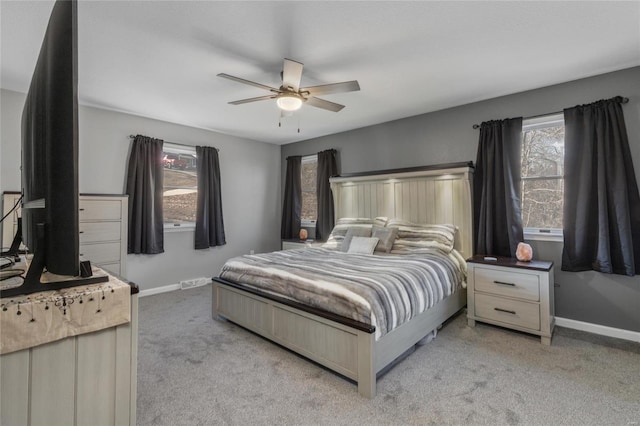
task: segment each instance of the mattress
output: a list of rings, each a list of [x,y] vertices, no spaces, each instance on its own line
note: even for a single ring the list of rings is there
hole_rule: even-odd
[[[261,254],[240,256],[228,260],[222,268],[220,278],[266,295],[272,295],[328,312],[375,327],[375,335],[377,339],[456,292],[464,285],[466,266],[461,256],[454,251],[450,253],[434,250],[427,253],[398,255],[388,254],[353,254],[325,248],[306,248],[297,250],[287,250]]]

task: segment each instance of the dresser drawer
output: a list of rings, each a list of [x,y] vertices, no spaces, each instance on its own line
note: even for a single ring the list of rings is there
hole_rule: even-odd
[[[80,233],[79,238],[80,243],[114,241],[119,241],[121,236],[121,222],[79,222],[79,229]]]
[[[540,309],[539,304],[529,302],[512,300],[489,295],[476,293],[475,296],[475,315],[481,319],[487,319],[534,330],[540,330]]]
[[[115,202],[112,200],[87,200],[80,199],[79,208],[79,220],[82,221],[105,220],[121,220],[122,210],[121,202]]]
[[[514,272],[513,269],[509,270],[497,270],[486,268],[476,267],[474,270],[475,290],[478,291],[497,295],[518,298],[534,301],[539,301],[539,279],[537,275]]]
[[[114,262],[119,262],[121,254],[120,249],[120,242],[114,242],[110,243],[82,244],[80,246],[80,255],[83,260],[89,260],[95,264]]]

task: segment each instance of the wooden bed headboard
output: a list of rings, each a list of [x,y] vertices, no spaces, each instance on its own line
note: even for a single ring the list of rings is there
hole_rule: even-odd
[[[380,216],[405,220],[420,224],[453,224],[459,228],[455,247],[466,258],[473,256],[473,206],[472,193],[473,165],[469,162],[417,168],[390,170],[346,175],[330,178],[334,201],[335,218],[352,217],[367,217],[372,218]]]

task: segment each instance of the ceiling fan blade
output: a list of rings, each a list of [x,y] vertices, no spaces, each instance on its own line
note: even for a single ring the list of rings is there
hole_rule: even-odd
[[[335,112],[337,112],[344,108],[344,105],[339,104],[324,100],[319,98],[314,97],[310,97],[306,100],[306,104],[319,108]]]
[[[359,91],[360,89],[359,83],[355,80],[353,81],[349,81],[337,83],[322,85],[300,88],[300,92],[308,92],[312,96],[323,95],[337,93],[341,93],[355,91]]]
[[[283,66],[282,87],[287,88],[291,87],[293,91],[298,92],[302,75],[303,65],[302,63],[285,58]]]
[[[265,100],[274,99],[276,98],[276,95],[266,95],[268,96],[264,96],[251,98],[240,100],[229,102],[227,103],[234,105],[238,105],[253,102]]]
[[[280,90],[275,88],[258,83],[237,77],[233,76],[223,73],[218,73],[217,76],[241,83],[249,85],[260,88],[265,90],[270,91],[277,93],[280,93]]]

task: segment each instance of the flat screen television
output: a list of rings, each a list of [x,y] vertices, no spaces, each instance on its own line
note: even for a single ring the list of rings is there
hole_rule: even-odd
[[[79,251],[78,129],[78,112],[77,1],[58,0],[54,5],[31,81],[22,116],[22,240],[33,256],[32,260],[22,285],[2,291],[2,297],[75,286],[105,280],[100,277],[85,279],[91,273],[85,271],[81,274]],[[43,271],[56,275],[53,279],[41,280]]]

